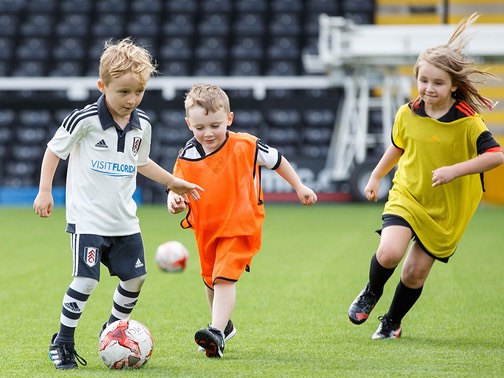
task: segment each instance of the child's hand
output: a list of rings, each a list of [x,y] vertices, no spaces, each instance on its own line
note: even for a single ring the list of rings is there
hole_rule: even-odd
[[[48,217],[52,214],[52,212],[54,205],[54,201],[51,192],[47,192],[41,191],[37,195],[34,201],[33,208],[36,214],[43,218]]]
[[[432,187],[438,186],[441,185],[446,184],[452,181],[456,178],[455,171],[452,167],[448,166],[445,166],[432,171]]]
[[[168,211],[172,214],[177,214],[185,210],[186,208],[186,204],[188,201],[187,197],[176,194],[171,194],[168,196],[167,203]]]
[[[380,180],[375,179],[371,177],[368,182],[364,190],[365,197],[370,201],[378,202],[378,196],[380,184]]]
[[[172,183],[169,187],[169,189],[179,195],[189,195],[195,200],[200,200],[200,195],[198,191],[204,192],[204,190],[196,184],[191,183],[179,178],[174,177]]]
[[[301,203],[302,204],[306,206],[310,206],[314,205],[317,201],[317,197],[314,191],[303,184],[297,191],[297,194],[299,199]]]

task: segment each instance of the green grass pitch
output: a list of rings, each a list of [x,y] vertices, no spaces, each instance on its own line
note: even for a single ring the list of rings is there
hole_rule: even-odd
[[[473,377],[504,377],[504,312],[502,308],[504,287],[504,208],[481,205],[471,222],[456,253],[448,264],[435,264],[419,301],[403,321],[403,337],[399,340],[370,340],[378,325],[377,317],[386,312],[399,277],[399,268],[388,282],[383,297],[365,324],[356,327],[347,320],[347,308],[366,282],[370,259],[380,239],[373,231],[379,228],[382,204],[319,204],[311,208],[294,205],[267,204],[262,251],[255,257],[250,274],[245,272],[237,287],[237,304],[232,318],[239,332],[227,344],[223,360],[209,359],[199,352],[193,338],[194,332],[210,321],[192,231],[179,228],[180,215],[171,217],[163,206],[142,206],[139,211],[146,252],[148,276],[132,318],[147,324],[155,339],[154,353],[150,362],[138,371],[114,372],[107,369],[98,356],[97,341],[101,325],[108,318],[117,279],[102,268],[102,279],[87,304],[76,333],[76,350],[88,360],[88,365],[71,372],[56,372],[47,356],[47,350],[51,335],[57,331],[63,294],[71,280],[71,258],[68,235],[64,231],[64,208],[57,208],[50,219],[40,219],[28,208],[1,208],[0,310],[2,330],[0,334],[0,377],[106,377],[124,375],[139,377]],[[191,250],[188,267],[184,273],[163,273],[154,264],[155,247],[166,240],[180,240]]]

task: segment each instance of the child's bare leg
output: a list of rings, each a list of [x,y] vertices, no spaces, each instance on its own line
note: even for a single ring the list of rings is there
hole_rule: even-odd
[[[210,287],[205,286],[206,295],[210,310],[211,314],[212,313],[212,309],[214,296],[214,290],[209,288]]]
[[[212,306],[212,326],[224,331],[233,311],[236,301],[236,283],[223,280],[217,280],[214,284],[214,288]],[[207,297],[210,303],[209,293],[207,289]]]

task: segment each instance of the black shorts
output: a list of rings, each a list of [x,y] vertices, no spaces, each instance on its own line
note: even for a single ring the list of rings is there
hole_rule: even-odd
[[[96,279],[98,282],[100,278],[100,262],[104,264],[108,269],[111,276],[117,276],[124,281],[141,276],[146,274],[143,240],[140,233],[126,236],[112,237],[102,236],[90,234],[77,234],[71,233],[71,245],[73,256],[73,276],[86,277]]]
[[[403,218],[399,216],[390,214],[384,214],[382,217],[383,222],[382,229],[389,226],[397,225],[406,227],[412,230],[413,234],[412,240],[416,241],[424,252],[433,258],[437,260],[442,262],[447,263],[450,257],[440,258],[435,256],[426,249],[425,247],[416,235],[414,231],[408,222]],[[377,234],[378,232],[381,236],[381,230],[377,230]]]

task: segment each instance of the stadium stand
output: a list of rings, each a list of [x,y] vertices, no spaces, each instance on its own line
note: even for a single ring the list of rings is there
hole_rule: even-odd
[[[73,77],[96,79],[98,72],[98,61],[105,40],[130,36],[150,49],[158,64],[159,76],[164,78],[193,77],[196,83],[200,77],[233,77],[239,79],[258,76],[276,78],[307,75],[302,58],[304,52],[317,52],[319,15],[342,16],[358,23],[443,22],[437,0],[182,0],[0,0],[0,81],[5,77],[24,78],[53,77],[71,81]],[[233,129],[253,132],[267,143],[274,144],[297,165],[311,169],[315,175],[323,168],[342,92],[341,88],[318,88],[302,89],[270,88],[260,97],[250,87],[238,88],[227,89],[236,115]],[[68,91],[57,89],[25,89],[0,91],[0,185],[14,188],[36,186],[38,182],[39,168],[45,144],[63,119],[71,110],[96,100],[99,94],[95,89],[83,96],[70,96]],[[147,111],[154,123],[152,157],[170,171],[178,150],[188,137],[182,114],[184,90],[177,88],[173,98],[167,100],[161,89],[149,89],[141,108]],[[140,179],[145,202],[164,201],[164,189],[153,183]],[[463,0],[449,0],[454,12],[449,14],[449,22],[454,23],[473,3]],[[481,0],[476,3],[494,8],[488,19],[504,22],[501,0]],[[58,169],[55,185],[65,185],[65,163]],[[504,99],[500,88],[489,88],[490,96]],[[491,122],[504,124],[499,115]],[[381,119],[374,113],[369,120]]]
[[[301,76],[305,74],[301,58],[304,49],[316,47],[318,17],[320,13],[339,16],[348,11],[358,15],[359,9],[345,10],[345,1],[329,0],[132,0],[0,0],[0,77],[60,77],[64,80],[74,77],[97,77],[98,60],[105,40],[130,36],[150,49],[157,62],[161,77],[194,76],[196,82],[202,76]],[[264,98],[259,100],[252,90],[228,90],[236,116],[234,129],[250,131],[278,147],[295,162],[303,159],[315,169],[321,170],[329,141],[327,130],[334,119],[335,107],[334,96],[322,96],[309,90],[268,90]],[[91,90],[87,98],[73,100],[62,90],[20,90],[0,93],[2,108],[0,112],[0,186],[19,187],[36,186],[39,178],[39,168],[45,145],[68,112],[95,100],[100,93]],[[182,114],[184,90],[178,90],[172,101],[166,101],[159,90],[152,90],[141,104],[155,122],[152,156],[170,170],[178,150],[189,137]],[[158,201],[163,190],[155,184],[142,182],[145,201]],[[64,162],[57,173],[55,185],[65,185]],[[325,125],[319,130],[315,124],[317,116],[313,114],[323,114]],[[374,6],[372,0],[365,0],[368,20]],[[306,104],[312,113],[301,113],[299,109]]]

